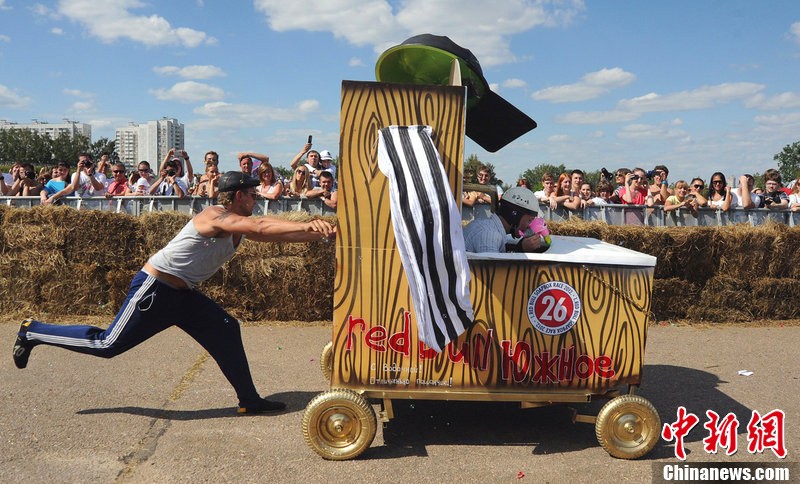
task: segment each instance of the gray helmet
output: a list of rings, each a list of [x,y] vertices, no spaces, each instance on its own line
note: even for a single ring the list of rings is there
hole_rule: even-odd
[[[518,225],[523,214],[529,214],[534,216],[538,216],[539,203],[532,191],[524,187],[513,187],[503,193],[496,213],[503,218],[515,229]]]

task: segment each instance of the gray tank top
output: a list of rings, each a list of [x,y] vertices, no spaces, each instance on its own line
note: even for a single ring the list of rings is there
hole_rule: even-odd
[[[216,273],[225,262],[233,256],[237,248],[234,244],[232,236],[224,238],[206,237],[199,234],[194,225],[194,221],[190,220],[183,228],[166,246],[151,257],[148,262],[159,271],[173,275],[186,282],[189,287],[193,288]],[[238,245],[245,239],[242,235]]]

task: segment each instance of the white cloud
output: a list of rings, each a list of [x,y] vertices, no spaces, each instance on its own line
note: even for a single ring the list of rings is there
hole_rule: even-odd
[[[94,102],[90,101],[79,101],[81,102],[76,102],[72,104],[71,108],[71,112],[78,113],[83,113],[90,112],[95,110]]]
[[[794,40],[799,43],[800,43],[800,22],[796,22],[791,25],[790,30],[791,34],[794,36]]]
[[[800,95],[792,92],[785,92],[778,95],[768,98],[764,95],[760,93],[747,100],[745,104],[746,108],[752,108],[764,110],[774,110],[790,108],[796,108],[800,107]]]
[[[91,98],[95,95],[93,93],[89,93],[82,91],[78,89],[73,89],[65,88],[64,90],[63,88],[63,93],[71,96],[83,98]]]
[[[618,107],[622,109],[637,112],[647,112],[706,109],[715,105],[737,100],[748,100],[765,88],[760,84],[741,82],[743,83],[727,83],[711,86],[704,86],[693,90],[664,95],[653,93],[630,99],[619,101]]]
[[[6,4],[5,0],[0,0],[0,10],[10,10],[13,8],[11,7],[6,5]]]
[[[277,31],[301,30],[332,33],[335,38],[343,39],[356,46],[371,45],[377,54],[419,32],[452,32],[451,39],[474,53],[483,67],[512,62],[517,58],[510,50],[509,37],[536,27],[565,25],[586,9],[582,0],[566,0],[555,2],[520,0],[507,0],[489,3],[482,0],[407,0],[403,2],[390,2],[386,0],[297,0],[290,2],[283,0],[254,0],[255,8],[266,16],[270,28]]]
[[[348,62],[348,66],[353,67],[360,67],[364,65],[363,61],[360,59],[355,57],[351,57]]]
[[[0,34],[0,41],[5,42],[9,42],[11,41],[11,37],[7,36],[9,35]]]
[[[609,92],[614,89],[628,85],[636,79],[635,75],[620,68],[607,68],[585,74],[580,81],[576,83],[550,87],[537,91],[532,94],[533,99],[558,103],[583,101],[596,98]]]
[[[94,36],[107,43],[123,38],[149,46],[170,45],[182,45],[186,47],[196,47],[202,44],[214,44],[217,40],[204,32],[185,27],[174,27],[164,18],[154,14],[148,15],[135,15],[129,10],[150,6],[139,0],[109,0],[102,2],[91,0],[60,0],[58,8],[59,13],[83,25]]]
[[[686,132],[681,130],[663,126],[659,126],[644,124],[634,124],[623,127],[616,135],[622,139],[648,139],[683,138],[687,136]]]
[[[217,87],[202,83],[192,81],[178,82],[169,89],[151,89],[148,92],[160,100],[171,100],[188,103],[194,102],[213,101],[221,100],[224,96],[224,91]]]
[[[184,67],[170,66],[153,67],[153,71],[161,75],[170,76],[176,75],[186,79],[208,79],[214,77],[225,77],[226,73],[221,68],[211,65],[193,65]]]
[[[566,142],[571,140],[571,136],[564,134],[561,134],[557,135],[552,135],[547,138],[548,142],[555,143],[561,143]]]
[[[55,27],[51,29],[50,32],[51,33],[55,35],[62,35],[64,32],[61,28]]]
[[[39,3],[27,8],[36,16],[39,17],[46,17],[55,20],[60,18],[59,13],[44,5]]]
[[[245,104],[235,104],[223,102],[215,102],[207,103],[193,110],[194,113],[206,118],[188,123],[195,129],[232,129],[251,128],[255,126],[262,126],[271,121],[277,121],[286,122],[306,119],[319,109],[319,102],[315,100],[303,100],[291,108],[279,108],[261,105]]]
[[[513,78],[512,79],[508,79],[502,82],[502,87],[507,88],[523,88],[527,86],[527,84],[524,80]]]
[[[30,101],[30,99],[5,86],[0,83],[0,107],[5,108],[22,108],[28,105]]]
[[[601,124],[629,122],[639,118],[641,114],[627,111],[603,111],[585,112],[575,111],[556,116],[555,121],[562,124]]]
[[[754,119],[758,124],[772,126],[783,127],[787,125],[795,125],[800,124],[800,112],[791,113],[776,115],[768,115],[756,116]]]

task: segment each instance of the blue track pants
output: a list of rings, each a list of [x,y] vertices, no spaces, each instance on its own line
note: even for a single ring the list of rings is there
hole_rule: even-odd
[[[106,329],[85,325],[64,326],[35,322],[31,323],[26,334],[27,339],[36,343],[57,346],[70,350],[106,358],[111,358],[126,351],[175,324],[197,341],[215,360],[225,376],[234,388],[241,405],[245,406],[260,399],[253,383],[241,337],[239,322],[208,297],[195,290],[177,289],[162,282],[141,270],[134,278],[124,303],[110,326]]]

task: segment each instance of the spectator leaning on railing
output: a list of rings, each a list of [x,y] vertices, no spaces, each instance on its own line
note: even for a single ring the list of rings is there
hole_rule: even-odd
[[[128,196],[133,194],[127,178],[124,164],[120,163],[115,163],[112,167],[112,180],[107,187],[105,195],[108,199],[114,196]]]
[[[199,197],[210,198],[216,198],[218,194],[218,183],[220,175],[218,165],[209,162],[206,166],[204,175],[200,179],[200,180],[192,194]]]
[[[789,197],[789,209],[795,212],[800,211],[800,183],[797,183],[797,179],[793,185],[792,193]]]
[[[549,204],[550,195],[554,192],[555,188],[555,178],[551,173],[547,172],[542,175],[541,182],[544,189],[534,192],[534,196],[539,200],[540,204]]]
[[[719,210],[726,211],[730,208],[732,200],[731,189],[727,184],[726,178],[724,174],[720,172],[714,172],[710,178],[707,196],[709,208],[715,208]]]
[[[91,154],[83,153],[79,157],[79,159],[76,171],[72,176],[73,194],[79,197],[84,197],[103,196],[105,192],[106,188],[104,183],[105,179],[105,175],[97,174],[94,170],[94,165]]]
[[[182,199],[188,192],[188,188],[181,179],[177,176],[178,172],[178,168],[177,163],[173,160],[169,160],[164,165],[159,174],[159,178],[154,181],[149,190],[149,195],[164,196],[175,196]]]
[[[151,171],[149,162],[143,160],[138,163],[137,170],[139,177],[135,182],[134,191],[135,195],[148,195],[152,182],[153,184],[154,179]]]
[[[762,196],[762,203],[765,208],[776,210],[786,209],[789,205],[789,196],[782,190],[781,177],[777,171],[773,171],[765,174],[765,192]]]
[[[71,194],[74,189],[71,183],[69,183],[70,175],[69,169],[70,167],[69,163],[65,161],[59,161],[53,171],[55,174],[46,184],[40,195],[42,205],[57,204],[62,203],[61,199]]]
[[[652,172],[653,183],[649,185],[648,190],[653,199],[654,205],[664,205],[667,198],[671,195],[673,195],[673,191],[668,186],[668,177],[669,171],[665,165],[656,165]]]
[[[555,190],[553,192],[550,196],[549,204],[551,209],[555,209],[559,206],[563,206],[564,202],[570,199],[571,179],[570,174],[565,172],[560,175],[557,181]]]
[[[689,184],[682,180],[680,180],[675,183],[675,194],[668,197],[665,202],[664,207],[665,212],[673,211],[682,208],[689,210],[695,217],[698,214],[697,209],[698,208],[696,196],[689,194]]]
[[[754,191],[754,187],[755,181],[753,176],[749,174],[741,175],[739,181],[739,186],[730,191],[732,197],[731,206],[735,208],[751,209],[760,207],[762,199],[760,195]]]
[[[260,183],[256,190],[262,198],[270,200],[276,200],[283,195],[284,185],[275,175],[275,170],[268,161],[262,161],[257,170],[257,177]]]
[[[307,196],[310,198],[321,198],[324,204],[330,208],[336,209],[338,202],[338,195],[333,182],[333,175],[327,171],[322,171],[320,174],[320,187],[309,191]]]
[[[621,203],[635,205],[645,205],[649,207],[653,207],[653,197],[648,192],[646,174],[642,168],[634,168],[633,172],[625,175],[625,186],[620,192]]]

